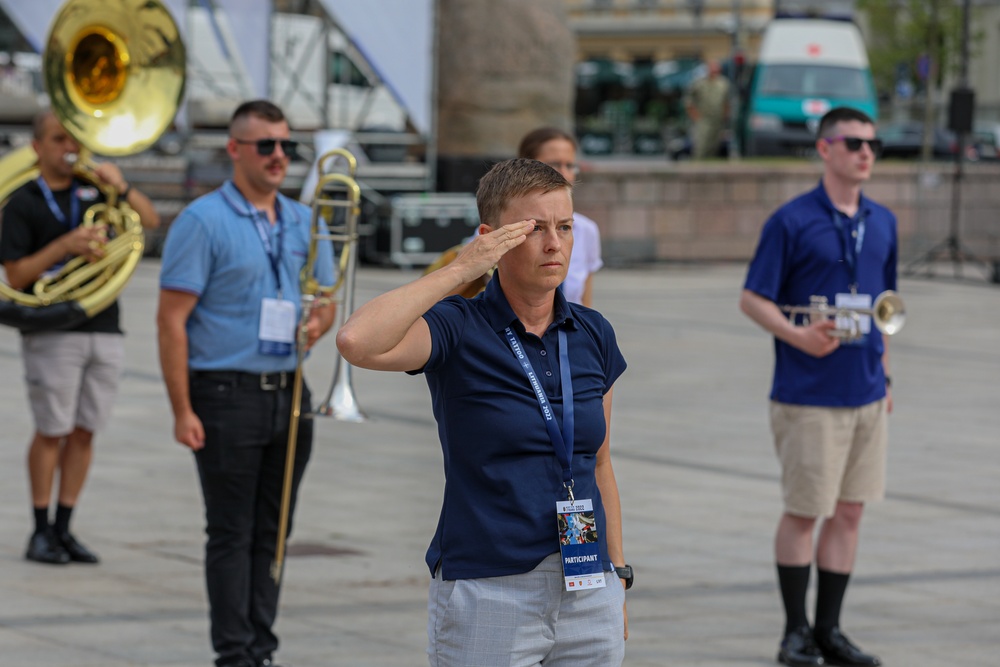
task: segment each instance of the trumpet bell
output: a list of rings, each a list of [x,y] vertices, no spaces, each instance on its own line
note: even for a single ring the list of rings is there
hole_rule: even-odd
[[[895,291],[887,290],[878,296],[872,308],[872,316],[873,322],[878,330],[887,335],[893,335],[899,332],[904,326],[906,317],[905,305],[901,297]]]
[[[176,23],[160,0],[70,0],[62,6],[52,23],[44,56],[44,75],[53,110],[69,133],[94,153],[110,156],[130,155],[149,147],[169,126],[182,99],[185,79],[185,49]]]

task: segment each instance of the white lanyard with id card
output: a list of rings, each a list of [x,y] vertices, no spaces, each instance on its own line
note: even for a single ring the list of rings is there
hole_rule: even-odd
[[[563,471],[563,485],[567,492],[568,500],[556,502],[556,517],[563,568],[565,590],[572,591],[605,587],[607,582],[600,555],[600,545],[592,499],[574,499],[573,488],[572,463],[574,428],[573,390],[569,363],[567,337],[564,330],[558,331],[561,382],[563,399],[563,426],[561,430],[557,427],[550,403],[519,340],[511,328],[507,327],[506,334],[513,353],[520,363],[536,396],[558,459]]]
[[[293,302],[285,300],[266,297],[262,299],[259,332],[259,353],[264,355],[285,356],[292,354],[294,345],[296,325],[296,308]]]
[[[850,293],[836,293],[834,306],[838,309],[857,310],[870,310],[872,305],[872,295],[857,293],[860,256],[865,238],[866,222],[863,215],[859,216],[856,229],[844,225],[839,212],[834,211],[833,220],[841,239],[845,261],[848,265],[850,273]],[[871,315],[856,313],[848,316],[842,315],[836,317],[836,328],[845,331],[855,330],[864,336],[871,332]]]
[[[870,310],[872,305],[872,295],[853,293],[836,293],[835,298],[835,305],[836,309],[863,310]],[[836,328],[843,330],[852,330],[856,327],[858,334],[869,334],[871,330],[871,315],[865,314],[856,314],[857,317],[840,315],[836,317]]]
[[[276,280],[277,298],[264,297],[261,301],[258,349],[259,354],[271,356],[287,356],[293,354],[297,322],[296,313],[296,304],[282,298],[280,266],[284,241],[281,212],[277,200],[275,204],[277,245],[276,251],[272,249],[269,231],[261,219],[261,212],[253,207],[247,199],[247,209],[255,225]]]

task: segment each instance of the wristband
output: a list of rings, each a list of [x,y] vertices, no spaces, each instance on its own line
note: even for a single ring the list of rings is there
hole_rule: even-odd
[[[887,374],[886,376],[885,374],[885,385],[887,388],[891,388],[892,384],[892,380],[891,376]]]
[[[132,185],[130,182],[122,193],[119,194],[119,199],[122,201],[126,201],[128,196],[132,189]]]

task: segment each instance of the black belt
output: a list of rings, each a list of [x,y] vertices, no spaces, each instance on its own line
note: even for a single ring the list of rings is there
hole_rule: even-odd
[[[286,371],[267,373],[254,373],[235,371],[220,371],[210,370],[208,371],[192,371],[190,375],[195,378],[231,383],[241,386],[255,387],[263,391],[277,391],[291,386],[295,371]]]

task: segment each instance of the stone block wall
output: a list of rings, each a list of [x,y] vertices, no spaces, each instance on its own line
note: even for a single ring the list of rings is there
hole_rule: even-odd
[[[784,202],[816,185],[823,169],[820,162],[740,163],[671,163],[637,160],[596,162],[586,165],[574,195],[576,209],[594,219],[601,228],[604,259],[609,265],[656,261],[747,261],[752,255],[762,226],[771,213]],[[864,189],[865,194],[892,209],[898,217],[901,263],[920,257],[951,234],[954,202],[955,166],[950,163],[921,164],[881,163]],[[958,203],[958,237],[963,247],[978,257],[992,261],[1000,260],[1000,163],[964,164]]]

